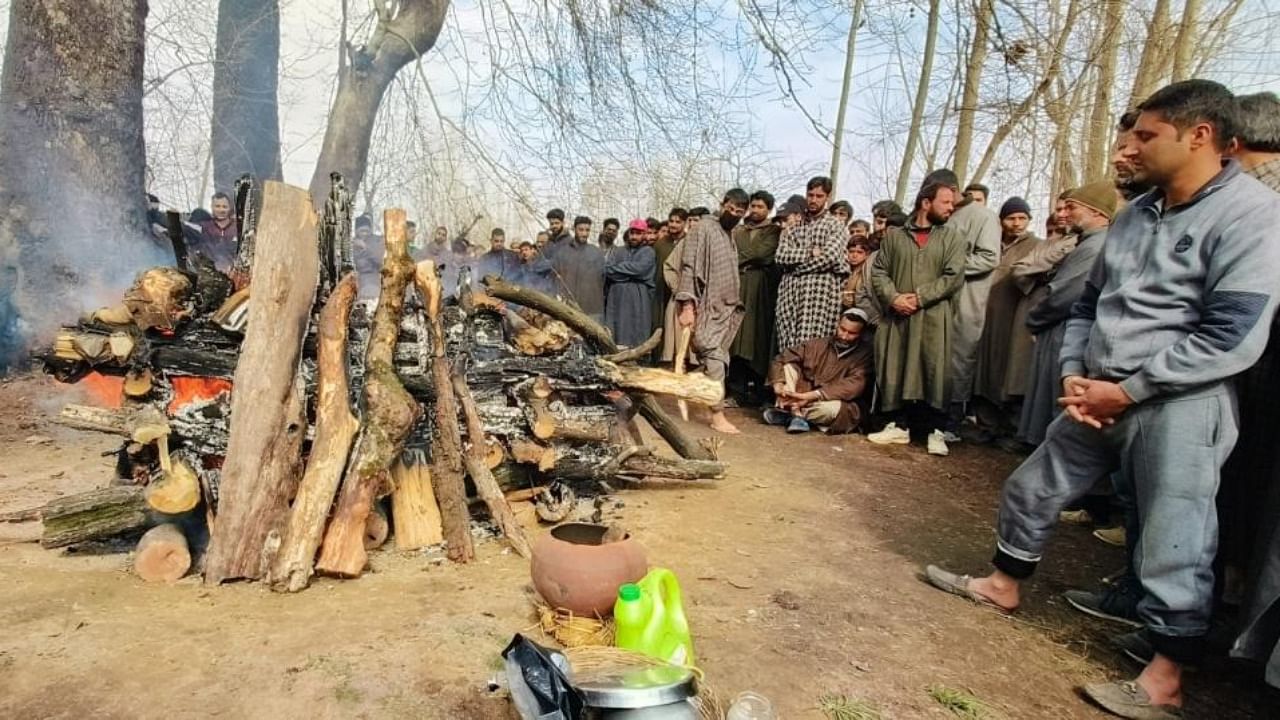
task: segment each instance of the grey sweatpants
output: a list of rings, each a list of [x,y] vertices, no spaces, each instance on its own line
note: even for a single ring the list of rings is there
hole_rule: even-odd
[[[1089,491],[1098,480],[1114,472],[1118,492],[1136,498],[1140,536],[1129,541],[1135,543],[1133,565],[1144,593],[1137,613],[1152,633],[1156,650],[1176,660],[1188,661],[1194,653],[1177,639],[1200,639],[1208,630],[1213,588],[1213,566],[1218,536],[1216,501],[1220,468],[1236,442],[1237,428],[1234,389],[1222,382],[1178,396],[1149,401],[1128,409],[1114,424],[1099,431],[1075,422],[1063,412],[1050,424],[1044,442],[1008,477],[1002,492],[998,522],[997,568],[1015,577],[1029,577],[1041,555],[1062,508]]]

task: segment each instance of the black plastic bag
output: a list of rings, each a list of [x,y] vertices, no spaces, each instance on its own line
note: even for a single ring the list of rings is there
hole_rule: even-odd
[[[552,657],[557,656],[567,668],[564,656],[534,643],[518,633],[501,653],[507,665],[509,688],[517,708],[521,712],[522,720],[580,720],[584,715],[585,701],[579,691],[573,688],[564,670]]]

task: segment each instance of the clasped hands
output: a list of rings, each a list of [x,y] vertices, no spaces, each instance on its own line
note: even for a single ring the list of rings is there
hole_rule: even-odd
[[[1063,396],[1057,400],[1072,420],[1099,429],[1113,425],[1117,417],[1135,402],[1118,383],[1074,375],[1063,378]]]
[[[901,293],[894,297],[891,303],[891,307],[895,313],[905,316],[909,316],[914,314],[920,310],[920,302],[917,293]]]
[[[776,406],[784,411],[793,412],[804,408],[821,398],[821,393],[817,390],[799,393],[787,390],[782,383],[775,383],[773,388],[776,399]]]

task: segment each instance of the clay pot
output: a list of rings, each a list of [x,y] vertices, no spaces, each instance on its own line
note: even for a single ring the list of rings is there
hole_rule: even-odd
[[[532,579],[536,589],[551,606],[565,609],[584,616],[606,616],[611,614],[619,586],[641,580],[649,566],[642,546],[628,534],[620,541],[601,544],[607,527],[593,524],[569,523],[557,527],[540,537],[534,546],[531,567]]]

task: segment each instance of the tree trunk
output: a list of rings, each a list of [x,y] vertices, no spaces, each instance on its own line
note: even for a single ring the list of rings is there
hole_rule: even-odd
[[[205,581],[211,585],[233,578],[260,578],[266,573],[276,553],[266,545],[269,535],[277,539],[284,528],[289,499],[295,494],[300,473],[301,447],[307,426],[298,375],[303,343],[312,312],[319,275],[317,218],[306,191],[269,180],[265,185],[263,206],[257,232],[257,245],[247,328],[233,382],[230,437],[222,474],[218,513],[205,564]]]
[[[78,543],[109,538],[145,528],[148,520],[143,488],[130,486],[111,486],[80,494],[57,499],[43,508],[40,513],[43,523],[41,544],[45,549],[64,547]]]
[[[1098,38],[1098,48],[1096,52],[1098,71],[1098,79],[1094,94],[1084,155],[1083,179],[1086,183],[1105,177],[1112,135],[1111,110],[1119,49],[1121,23],[1125,8],[1124,0],[1104,0],[1101,21],[1102,31]]]
[[[1135,107],[1149,96],[1155,89],[1163,75],[1161,71],[1165,49],[1171,45],[1169,12],[1170,0],[1156,0],[1147,27],[1147,33],[1136,69],[1128,104],[1129,109]]]
[[[1185,0],[1183,11],[1174,43],[1172,75],[1172,81],[1176,82],[1188,79],[1193,68],[1193,62],[1199,35],[1197,29],[1201,8],[1201,0]]]
[[[448,0],[402,0],[394,14],[380,15],[368,44],[351,50],[351,59],[340,67],[337,91],[332,105],[319,159],[310,184],[312,196],[320,208],[329,191],[329,173],[337,172],[343,176],[352,195],[358,191],[366,168],[374,123],[385,91],[401,68],[430,50],[435,44],[448,8]]]
[[[978,0],[974,18],[974,35],[965,67],[963,88],[958,115],[953,163],[952,168],[962,183],[966,182],[966,176],[972,145],[974,127],[979,96],[980,82],[989,49],[989,39],[991,22],[994,17],[994,0]]]
[[[277,90],[279,77],[280,21],[278,0],[219,0],[213,88],[212,123],[212,149],[215,190],[230,193],[237,178],[248,172],[260,180],[282,179],[280,149]]]
[[[25,362],[25,349],[52,336],[61,322],[93,303],[89,290],[108,296],[127,287],[139,269],[173,259],[152,237],[146,224],[143,119],[143,70],[146,0],[15,0],[11,3],[0,93],[0,372],[13,362]]]
[[[166,523],[148,530],[141,538],[136,549],[133,565],[134,572],[145,581],[171,583],[181,579],[191,567],[191,556],[188,543],[181,529],[176,524]]]
[[[849,96],[851,88],[856,46],[857,32],[862,21],[863,0],[854,0],[847,42],[841,94],[838,109],[836,125],[834,129],[830,175],[833,196],[838,186],[840,158]]]
[[[360,425],[350,409],[347,348],[349,317],[357,292],[356,274],[348,273],[338,284],[324,306],[318,325],[320,338],[317,356],[316,430],[305,472],[290,510],[288,522],[269,578],[272,589],[296,592],[307,588],[327,518],[344,472],[351,447]]]
[[[919,143],[929,91],[940,16],[940,0],[930,0],[926,40],[907,138],[898,175],[895,193],[895,200],[900,206],[904,203],[909,184],[914,157]]]
[[[386,243],[381,276],[380,294],[371,327],[365,360],[364,409],[363,425],[331,520],[325,534],[316,568],[318,572],[345,577],[357,577],[362,573],[367,561],[363,537],[376,499],[392,490],[391,468],[400,458],[406,438],[420,416],[421,408],[403,387],[394,369],[393,354],[403,315],[405,292],[415,268],[408,254],[404,210],[390,209],[384,213]]]

